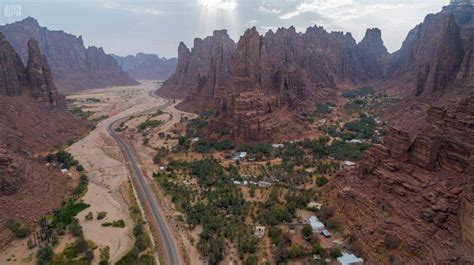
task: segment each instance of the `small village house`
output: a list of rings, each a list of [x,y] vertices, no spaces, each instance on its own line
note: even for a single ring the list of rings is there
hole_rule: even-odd
[[[312,231],[318,233],[322,231],[325,227],[323,223],[319,221],[319,220],[316,216],[313,216],[309,217],[308,221],[312,229]]]
[[[363,265],[364,263],[363,259],[356,256],[355,255],[343,252],[341,257],[337,258],[338,264],[343,265]]]

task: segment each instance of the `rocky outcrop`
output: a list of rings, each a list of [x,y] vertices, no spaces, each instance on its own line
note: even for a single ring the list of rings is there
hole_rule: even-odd
[[[451,5],[444,8],[443,11],[437,14],[431,14],[426,17],[423,23],[417,26],[409,33],[400,50],[393,54],[393,58],[390,63],[389,72],[393,80],[402,80],[405,86],[410,87],[416,96],[425,95],[441,94],[447,89],[455,87],[473,86],[472,77],[468,74],[473,72],[471,63],[472,60],[471,55],[473,47],[473,33],[474,21],[473,17],[474,9],[473,5]]]
[[[468,95],[474,86],[473,61],[474,34],[473,6],[453,4],[444,8],[441,13],[428,15],[423,23],[414,28],[408,35],[401,49],[393,54],[389,54],[383,43],[380,30],[375,28],[367,30],[364,38],[357,44],[350,33],[328,32],[321,27],[310,27],[303,33],[296,32],[294,27],[280,28],[275,32],[271,31],[262,36],[254,29],[248,29],[241,37],[236,47],[224,31],[216,31],[213,36],[196,40],[191,51],[181,42],[178,48],[178,60],[176,73],[168,79],[158,93],[161,96],[186,99],[181,107],[187,110],[213,112],[216,123],[226,127],[216,130],[234,132],[231,136],[234,140],[267,139],[261,135],[249,135],[242,139],[236,112],[244,113],[243,106],[255,107],[251,104],[242,104],[238,107],[239,102],[271,102],[272,112],[256,111],[248,108],[248,113],[259,113],[268,117],[255,117],[256,120],[269,120],[276,110],[289,112],[285,116],[293,116],[295,122],[300,122],[299,115],[305,112],[305,108],[321,98],[334,97],[338,90],[376,84],[378,88],[395,88],[395,92],[408,97],[437,98],[447,91],[451,93]],[[255,98],[251,100],[252,92]]]
[[[20,96],[25,92],[31,94],[32,97],[44,103],[48,106],[55,107],[66,110],[66,101],[64,97],[60,95],[58,90],[54,84],[52,74],[46,59],[41,53],[37,41],[33,39],[28,42],[28,63],[26,69],[23,65],[19,57],[2,33],[0,33],[0,51],[1,55],[0,68],[2,73],[0,76],[0,96]]]
[[[193,99],[196,100],[212,96],[216,87],[221,86],[222,80],[228,81],[228,74],[221,77],[220,74],[229,72],[230,64],[232,55],[235,49],[235,44],[228,35],[226,30],[214,31],[213,35],[203,39],[197,38],[194,41],[194,47],[190,50],[182,41],[179,45],[178,50],[178,59],[175,73],[165,82],[158,92],[158,95],[174,98],[184,98],[189,95],[194,94]],[[221,80],[213,80],[216,77]]]
[[[76,139],[87,132],[88,123],[75,117],[67,111],[65,98],[59,94],[54,84],[51,71],[45,57],[41,54],[38,42],[34,40],[28,41],[28,66],[24,67],[20,58],[2,34],[0,32],[0,226],[4,227],[7,220],[13,218],[28,226],[33,225],[38,219],[59,206],[70,192],[67,179],[59,172],[58,168],[47,167],[43,159],[44,153],[57,148],[71,140]],[[0,248],[11,239],[11,233],[6,229],[0,229]]]
[[[20,58],[8,41],[7,41],[2,33],[0,33],[0,95],[13,96],[21,94],[25,88],[27,82],[26,73],[22,62]]]
[[[125,71],[130,74],[131,77],[138,80],[166,80],[175,72],[177,63],[177,59],[175,58],[166,59],[165,57],[160,57],[154,54],[139,53],[134,56],[130,55],[123,57],[115,55],[111,55],[119,62],[120,67]]]
[[[333,184],[327,191],[332,198],[331,203],[346,228],[346,234],[359,239],[358,243],[365,257],[372,263],[384,263],[390,260],[413,263],[469,263],[474,261],[471,254],[474,249],[472,229],[472,208],[473,188],[474,134],[474,97],[472,96],[446,106],[431,106],[427,114],[427,125],[413,137],[400,129],[392,129],[382,145],[375,146],[365,154],[365,158],[359,163],[356,170],[343,171],[334,179]],[[386,237],[394,238],[398,242],[395,248],[383,242]],[[341,191],[350,189],[350,194]]]
[[[383,42],[380,29],[376,28],[371,29],[367,29],[365,36],[357,45],[358,47],[357,60],[361,63],[362,71],[366,74],[368,79],[372,80],[376,80],[385,79],[387,76],[387,67],[389,60],[389,54]]]
[[[349,33],[335,32],[330,33],[319,27],[309,27],[304,34],[297,33],[294,27],[290,27],[268,32],[262,37],[255,28],[249,29],[242,35],[236,46],[225,31],[215,31],[213,35],[202,40],[197,38],[191,51],[182,42],[179,46],[176,73],[169,78],[158,92],[161,96],[186,99],[181,108],[194,111],[211,110],[216,130],[230,133],[230,137],[237,141],[253,140],[251,141],[267,140],[269,135],[277,136],[276,132],[267,121],[284,117],[293,117],[289,119],[296,121],[308,102],[312,102],[323,95],[334,92],[338,87],[350,87],[384,78],[385,71],[382,66],[389,56],[383,45],[378,28],[369,30],[365,39],[358,45]],[[259,133],[265,131],[273,133]]]
[[[38,42],[33,39],[28,42],[28,62],[26,70],[28,83],[27,86],[31,92],[32,96],[41,100],[48,104],[59,108],[65,110],[68,108],[64,96],[60,95],[53,81],[52,73],[45,56],[41,54]]]
[[[106,55],[102,48],[97,48],[93,46],[86,49],[83,42],[82,37],[78,37],[61,31],[54,31],[40,26],[34,18],[28,17],[21,21],[0,26],[0,30],[18,53],[25,65],[28,61],[28,40],[33,39],[38,41],[40,49],[46,57],[51,68],[55,79],[56,84],[61,90],[68,91],[118,85],[135,85],[139,83],[129,77],[127,73],[121,70],[117,62],[110,55]]]

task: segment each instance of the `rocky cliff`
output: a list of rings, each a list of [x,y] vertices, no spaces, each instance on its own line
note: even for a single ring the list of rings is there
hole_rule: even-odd
[[[177,98],[187,98],[181,107],[188,110],[200,111],[205,109],[213,111],[214,128],[217,133],[225,133],[237,141],[253,140],[251,141],[267,140],[270,135],[277,136],[278,124],[273,122],[274,118],[286,117],[290,120],[297,121],[306,104],[324,95],[333,93],[339,88],[350,87],[382,79],[386,74],[383,66],[388,58],[388,53],[383,45],[380,31],[376,29],[367,30],[367,36],[358,45],[349,33],[333,32],[329,33],[320,27],[310,27],[302,34],[296,32],[294,26],[267,32],[263,37],[254,28],[247,30],[241,37],[236,46],[225,31],[215,31],[213,36],[195,40],[193,49],[189,50],[182,42],[179,46],[176,73],[168,79],[158,93],[163,96]]]
[[[6,39],[0,32],[0,201],[0,226],[4,227],[7,220],[13,218],[27,225],[31,225],[41,216],[59,206],[69,192],[66,178],[60,174],[58,168],[52,169],[46,167],[42,158],[45,151],[50,151],[87,132],[87,123],[74,117],[66,109],[66,102],[64,97],[60,95],[54,83],[51,71],[48,65],[46,57],[41,54],[38,42],[32,39],[28,43],[28,63],[26,69],[21,61],[20,57]],[[11,235],[6,229],[0,229],[0,246],[7,242]]]
[[[29,93],[32,97],[48,106],[56,107],[66,111],[66,99],[60,94],[53,81],[51,70],[47,62],[46,57],[42,55],[37,40],[31,39],[28,43],[28,63],[26,69],[23,65],[20,58],[13,48],[2,33],[0,33],[0,51],[2,55],[0,62],[1,75],[0,78],[0,96],[19,96],[25,93]]]
[[[474,238],[472,232],[474,166],[474,95],[443,106],[431,106],[427,109],[425,126],[413,134],[397,127],[391,129],[383,144],[375,146],[367,152],[355,170],[343,171],[338,174],[326,192],[331,198],[330,203],[336,209],[337,215],[344,224],[346,235],[354,241],[352,245],[372,263],[384,263],[398,261],[404,263],[469,263],[474,261]]]
[[[106,54],[102,48],[97,48],[93,46],[86,49],[83,42],[82,37],[78,37],[61,31],[56,31],[41,27],[34,18],[29,17],[21,21],[0,26],[0,30],[18,53],[25,65],[28,61],[28,41],[31,39],[36,39],[42,52],[46,57],[51,68],[55,79],[56,84],[61,90],[68,91],[118,85],[134,85],[139,84],[129,76],[127,73],[121,70],[119,65],[111,56]]]
[[[409,33],[401,49],[393,54],[389,54],[383,43],[380,30],[375,28],[367,30],[364,38],[357,44],[350,33],[328,32],[321,27],[310,27],[303,33],[296,32],[294,28],[280,28],[275,32],[269,31],[262,37],[254,28],[246,31],[235,46],[225,31],[217,31],[211,36],[204,39],[196,39],[191,50],[182,42],[178,48],[178,59],[176,71],[165,83],[158,93],[162,96],[187,99],[180,106],[187,110],[213,112],[215,122],[214,130],[220,133],[226,132],[235,140],[268,140],[266,131],[271,131],[270,135],[278,136],[277,132],[261,121],[290,116],[295,123],[302,122],[299,118],[305,111],[308,102],[312,104],[322,98],[333,97],[342,90],[365,85],[377,85],[378,89],[393,88],[394,93],[410,97],[436,98],[445,93],[468,94],[474,86],[473,73],[474,24],[473,19],[474,9],[472,5],[449,5],[437,14],[431,14]]]
[[[424,95],[442,94],[447,89],[451,89],[455,87],[473,86],[472,70],[472,56],[474,32],[474,5],[451,5],[444,8],[442,12],[428,15],[423,22],[410,31],[400,50],[393,54],[393,58],[390,62],[389,71],[392,80],[401,81],[404,87],[417,96]]]
[[[120,67],[125,71],[130,74],[131,77],[138,80],[166,80],[174,73],[176,69],[177,59],[175,58],[168,59],[152,54],[139,53],[135,55],[130,55],[123,57],[115,55],[111,55],[119,62]]]

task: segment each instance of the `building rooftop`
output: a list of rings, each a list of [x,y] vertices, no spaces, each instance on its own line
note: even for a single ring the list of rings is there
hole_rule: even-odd
[[[355,255],[343,252],[341,257],[337,258],[337,261],[342,265],[359,264],[363,264],[363,259],[356,256]]]

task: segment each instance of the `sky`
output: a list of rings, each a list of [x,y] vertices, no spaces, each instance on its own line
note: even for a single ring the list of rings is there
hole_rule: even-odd
[[[36,18],[42,26],[57,30],[61,30],[76,35],[82,35],[86,46],[93,45],[103,47],[106,52],[121,55],[135,54],[139,52],[154,53],[167,58],[177,56],[177,48],[180,41],[184,41],[188,47],[192,47],[194,37],[211,36],[214,29],[227,29],[231,37],[236,42],[247,28],[255,26],[261,35],[270,29],[274,30],[280,27],[294,26],[297,31],[304,32],[307,27],[315,25],[322,26],[329,31],[338,31],[351,32],[356,41],[361,41],[367,28],[379,27],[382,31],[382,37],[389,51],[393,52],[399,49],[409,30],[421,22],[427,14],[439,12],[450,0],[153,0],[134,0],[122,1],[100,0],[25,0],[21,1],[0,0],[0,24],[12,23],[29,16]]]

